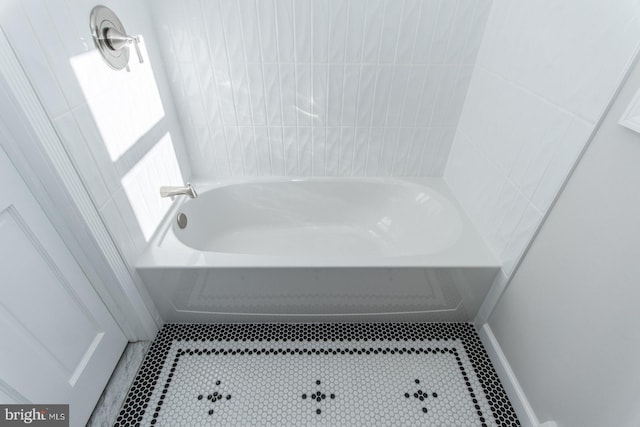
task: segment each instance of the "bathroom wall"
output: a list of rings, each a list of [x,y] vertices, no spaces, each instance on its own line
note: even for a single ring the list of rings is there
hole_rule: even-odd
[[[617,124],[640,85],[640,66],[637,65],[570,178],[492,315],[489,324],[540,421],[555,420],[558,426],[640,426],[640,366],[637,361],[640,350],[640,319],[638,278],[640,274],[640,232],[638,226],[640,203],[637,185],[640,181],[640,135]]]
[[[96,4],[79,0],[59,1],[31,0],[5,1],[0,9],[0,23],[36,92],[113,238],[127,262],[132,266],[170,204],[168,200],[159,198],[159,185],[180,184],[191,175],[190,167],[167,79],[162,66],[157,40],[145,3],[111,0],[100,2],[116,11],[129,33],[142,36],[144,63],[138,64],[134,53],[130,72],[110,70],[94,47],[89,26],[90,11]]]
[[[458,120],[490,7],[490,0],[247,0],[230,1],[210,0],[156,0],[148,3],[162,46],[163,57],[182,124],[194,174],[203,178],[250,175],[300,176],[307,175],[412,175],[441,176]]]
[[[481,47],[444,175],[454,193],[503,264],[503,269],[484,308],[484,321],[542,219],[616,89],[640,39],[640,4],[634,0],[610,2],[556,1],[514,2],[506,0],[494,0]]]

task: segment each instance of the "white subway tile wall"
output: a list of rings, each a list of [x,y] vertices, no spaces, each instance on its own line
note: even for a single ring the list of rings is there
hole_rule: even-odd
[[[111,72],[96,55],[87,21],[93,4],[80,1],[6,0],[0,23],[107,225],[131,265],[143,249],[153,224],[141,224],[129,197],[150,197],[142,206],[153,211],[147,217],[157,222],[166,208],[152,188],[177,182],[179,172],[160,163],[152,166],[134,180],[124,179],[168,135],[183,179],[237,176],[339,176],[444,176],[457,197],[503,264],[505,277],[509,276],[591,133],[630,60],[640,39],[640,6],[636,0],[614,2],[474,0],[191,0],[103,1],[121,17],[129,33],[142,35],[146,64],[132,64],[132,74]],[[131,84],[122,104],[133,112],[116,121],[130,130],[114,128],[111,115],[119,97],[137,77],[142,84]]]
[[[445,179],[485,239],[503,263],[504,276],[509,277],[575,162],[633,58],[640,40],[640,4],[634,0],[611,2],[555,1],[515,2],[508,0],[494,0],[460,120],[444,175]]]
[[[479,47],[492,0],[184,0],[157,0],[149,3],[163,49],[163,57],[182,124],[193,173],[200,178],[235,176],[326,176],[347,175],[442,176]]]
[[[77,0],[52,1],[42,0],[6,0],[3,4],[0,23],[38,96],[112,236],[131,268],[146,245],[150,234],[164,214],[169,204],[159,198],[158,188],[162,185],[179,185],[192,174],[167,79],[161,60],[155,32],[146,3],[121,0],[107,0],[100,2],[116,11],[129,33],[142,36],[144,64],[131,63],[131,72],[111,70],[99,56],[92,40],[89,19],[94,3]],[[147,162],[148,154],[156,152],[160,147],[167,156],[163,161]],[[136,171],[135,180],[125,179],[132,170]]]

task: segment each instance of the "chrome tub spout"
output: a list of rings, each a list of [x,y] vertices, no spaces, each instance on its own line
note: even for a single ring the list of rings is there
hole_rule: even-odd
[[[179,186],[164,186],[160,187],[160,193],[161,197],[172,197],[180,195],[186,195],[191,198],[197,198],[197,193],[194,187],[189,183],[187,183],[186,186],[181,187]]]

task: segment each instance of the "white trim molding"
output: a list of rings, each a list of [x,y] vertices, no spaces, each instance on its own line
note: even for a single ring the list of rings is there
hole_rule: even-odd
[[[508,395],[521,423],[525,427],[538,427],[540,424],[537,417],[534,412],[511,367],[497,340],[488,324],[484,324],[482,327],[478,328],[478,333],[504,388]]]
[[[618,123],[623,126],[640,134],[640,90],[638,90],[622,116]]]
[[[84,185],[9,42],[4,31],[0,28],[0,97],[4,99],[0,104],[0,116],[16,141],[0,141],[19,172],[80,265],[116,321],[130,341],[153,339],[161,323],[156,308],[146,306],[133,277],[111,237]]]

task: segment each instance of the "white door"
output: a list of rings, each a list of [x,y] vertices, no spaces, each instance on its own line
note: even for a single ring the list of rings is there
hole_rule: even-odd
[[[69,404],[71,425],[85,425],[126,344],[127,340],[41,208],[2,148],[0,148],[0,393],[1,403]]]

